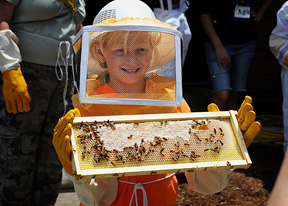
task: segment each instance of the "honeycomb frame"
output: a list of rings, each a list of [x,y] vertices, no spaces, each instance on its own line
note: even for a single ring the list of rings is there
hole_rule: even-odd
[[[126,115],[87,117],[78,117],[74,119],[72,130],[71,140],[73,151],[72,163],[74,172],[75,180],[92,178],[93,177],[112,177],[168,173],[172,173],[226,169],[247,169],[252,163],[245,145],[236,117],[237,111],[211,112],[177,113],[162,114]],[[151,124],[154,125],[153,132],[147,131],[147,127],[151,127]],[[175,134],[170,129],[174,127],[178,128]],[[121,129],[126,132],[119,138]],[[118,134],[117,138],[111,138],[112,135]],[[105,132],[109,136],[105,139]],[[180,131],[186,131],[179,135]],[[185,129],[181,128],[183,124]],[[212,124],[216,122],[216,126]],[[101,141],[101,134],[103,138]]]

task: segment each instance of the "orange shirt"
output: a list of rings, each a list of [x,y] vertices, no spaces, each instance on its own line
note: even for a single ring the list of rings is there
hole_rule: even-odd
[[[157,175],[147,175],[135,176],[119,177],[118,180],[122,180],[130,182],[138,183],[138,182],[142,183],[143,187],[144,187],[147,194],[148,203],[149,205],[166,206],[174,206],[176,201],[177,193],[178,183],[177,179],[175,175],[168,177],[168,176],[172,174],[161,174]],[[136,200],[135,196],[133,197],[133,193],[134,185],[120,182],[118,182],[118,191],[117,196],[115,200],[110,206],[125,206],[130,204],[132,198],[132,205],[136,205],[135,199]],[[143,192],[141,189],[137,189],[137,195],[138,205],[141,206],[143,205]],[[164,177],[167,177],[167,178],[159,181],[158,180]],[[144,184],[148,182],[152,182],[152,183]],[[158,182],[153,182],[155,179]]]
[[[183,106],[179,107],[163,106],[135,105],[122,105],[100,104],[95,104],[79,103],[78,94],[77,94],[72,97],[74,107],[79,109],[81,116],[100,116],[123,115],[146,114],[173,113],[177,112],[182,113],[187,112],[191,112],[190,108],[185,100],[183,100]],[[167,100],[171,100],[175,98],[175,92],[174,88],[175,84],[175,80],[168,78],[157,76],[154,74],[151,79],[149,77],[146,81],[146,85],[145,94],[142,95],[143,101],[146,97],[152,99]],[[115,90],[108,85],[98,80],[93,79],[87,81],[87,88],[86,95],[90,97],[101,98],[125,98],[125,96],[116,92]],[[133,101],[133,99],[130,100]]]

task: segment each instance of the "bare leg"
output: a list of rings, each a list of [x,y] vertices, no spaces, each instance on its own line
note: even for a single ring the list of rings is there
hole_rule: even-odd
[[[212,101],[216,104],[217,104],[219,108],[221,111],[236,110],[238,109],[238,100],[239,92],[235,91],[227,90],[222,90],[214,93]]]
[[[224,111],[227,110],[227,105],[229,98],[230,90],[222,90],[214,93],[212,101],[216,104],[218,105],[219,109]]]
[[[230,110],[237,110],[238,108],[238,102],[239,92],[235,91],[230,91],[228,103],[227,101],[227,108],[225,109]]]

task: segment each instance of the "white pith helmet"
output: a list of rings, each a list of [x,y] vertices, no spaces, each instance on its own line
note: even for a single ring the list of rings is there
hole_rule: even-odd
[[[102,8],[94,19],[93,24],[97,24],[102,22],[107,19],[112,18],[118,20],[124,17],[131,17],[135,18],[137,17],[144,18],[148,17],[154,19],[155,19],[155,16],[153,12],[149,6],[143,2],[139,0],[114,0]]]

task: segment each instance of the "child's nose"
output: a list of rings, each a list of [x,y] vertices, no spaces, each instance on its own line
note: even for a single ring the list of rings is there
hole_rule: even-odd
[[[138,60],[136,55],[132,53],[128,53],[126,56],[126,62],[130,64],[136,64]]]

